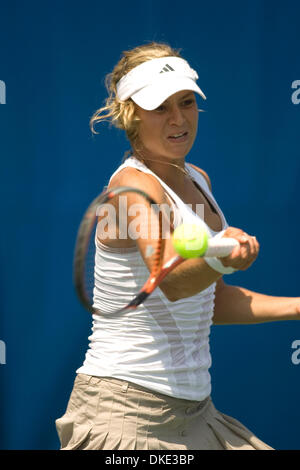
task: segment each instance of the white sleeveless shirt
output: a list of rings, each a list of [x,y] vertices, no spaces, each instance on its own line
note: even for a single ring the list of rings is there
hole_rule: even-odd
[[[129,302],[143,285],[149,276],[149,272],[137,248],[110,248],[99,242],[96,237],[96,251],[94,301],[94,307],[102,311],[103,315],[93,315],[93,327],[88,350],[83,365],[75,372],[96,376],[103,376],[117,378],[135,383],[153,391],[183,399],[202,401],[211,394],[211,380],[209,370],[211,363],[209,344],[209,337],[214,307],[215,283],[196,295],[172,302],[167,299],[158,287],[147,300],[135,310],[119,314],[110,313]],[[200,218],[160,178],[134,157],[130,157],[115,171],[111,178],[122,169],[129,166],[150,174],[156,177],[174,203],[174,227],[183,222],[197,222]],[[225,218],[213,196],[204,177],[186,163],[186,169],[194,181],[199,185],[222,219],[222,230],[228,227]],[[212,237],[217,233],[210,229]]]

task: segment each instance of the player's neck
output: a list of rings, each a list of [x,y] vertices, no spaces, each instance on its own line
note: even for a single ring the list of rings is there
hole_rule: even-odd
[[[143,155],[144,156],[134,154],[136,158],[137,158],[143,163],[161,179],[167,184],[172,187],[180,186],[185,183],[186,179],[189,175],[185,167],[184,158],[175,162],[162,158]]]

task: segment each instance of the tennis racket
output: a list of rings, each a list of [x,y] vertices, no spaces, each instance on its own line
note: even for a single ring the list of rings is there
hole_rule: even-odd
[[[157,241],[154,249],[151,245],[152,267],[149,277],[141,289],[136,294],[132,300],[114,313],[135,309],[148,298],[151,294],[162,281],[173,269],[186,260],[180,256],[176,255],[162,265],[165,244],[163,239],[162,214],[157,203],[145,192],[139,189],[128,186],[105,190],[97,197],[92,202],[87,209],[83,217],[78,230],[74,254],[73,271],[73,276],[76,293],[80,301],[84,308],[93,314],[102,314],[93,305],[94,274],[95,262],[96,240],[96,231],[98,220],[99,208],[124,193],[134,193],[142,196],[146,204],[148,204],[154,212],[158,222]],[[233,249],[238,243],[235,239],[227,238],[221,238],[215,241],[213,238],[209,240],[207,251],[202,255],[208,257],[224,257],[230,254]]]

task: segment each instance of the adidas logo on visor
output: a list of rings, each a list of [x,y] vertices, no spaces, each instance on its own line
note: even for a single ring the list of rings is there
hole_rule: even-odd
[[[160,72],[161,73],[172,71],[174,71],[174,69],[168,64],[166,64]]]

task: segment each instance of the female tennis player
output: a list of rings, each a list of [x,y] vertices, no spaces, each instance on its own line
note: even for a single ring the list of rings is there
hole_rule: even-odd
[[[156,242],[144,213],[143,220],[147,226],[146,236],[133,236],[128,229],[125,236],[120,237],[120,224],[117,222],[117,236],[109,236],[103,232],[97,234],[96,251],[94,305],[102,314],[93,315],[93,327],[89,347],[83,365],[79,368],[66,412],[56,423],[62,449],[118,450],[268,450],[272,449],[238,421],[216,410],[211,399],[211,392],[209,335],[211,324],[257,323],[277,320],[300,319],[299,299],[271,297],[227,284],[222,279],[235,271],[248,269],[256,259],[259,251],[259,244],[256,238],[235,227],[229,227],[223,214],[212,193],[210,179],[204,171],[185,160],[196,139],[199,112],[197,101],[207,99],[197,83],[198,75],[177,51],[165,44],[151,43],[125,52],[108,79],[109,96],[104,107],[97,110],[90,121],[93,132],[96,123],[109,119],[118,127],[124,129],[133,149],[113,173],[108,183],[108,188],[133,187],[144,191],[164,209],[164,214],[170,232],[182,222],[196,223],[202,217],[212,236],[235,238],[240,243],[227,258],[190,258],[170,272],[150,297],[135,310],[114,314],[118,306],[124,305],[144,283],[151,269],[151,249]],[[144,204],[146,210],[150,212],[138,194],[128,193],[126,200],[127,209],[135,204]],[[164,262],[175,254],[170,238],[165,237]],[[127,210],[125,219],[127,228],[134,219],[134,214]],[[121,207],[120,198],[115,198],[112,204],[117,210]],[[205,209],[199,215],[199,207]]]

